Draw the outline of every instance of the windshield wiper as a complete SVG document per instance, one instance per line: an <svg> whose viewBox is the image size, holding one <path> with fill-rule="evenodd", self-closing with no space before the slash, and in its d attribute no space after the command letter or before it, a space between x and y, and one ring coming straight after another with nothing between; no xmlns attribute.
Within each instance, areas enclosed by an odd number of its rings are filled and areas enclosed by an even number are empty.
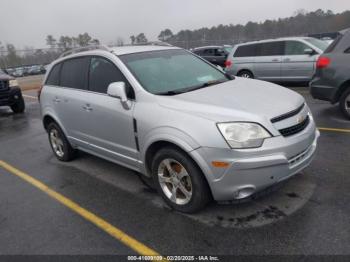
<svg viewBox="0 0 350 262"><path fill-rule="evenodd" d="M218 80L220 81L209 81L201 84L197 86L191 87L185 90L185 92L189 92L204 88L214 85L216 85L227 81Z"/></svg>
<svg viewBox="0 0 350 262"><path fill-rule="evenodd" d="M183 93L183 91L181 90L170 90L172 91L168 91L156 93L156 95L160 95L171 96Z"/></svg>
<svg viewBox="0 0 350 262"><path fill-rule="evenodd" d="M216 81L210 81L203 83L199 85L186 88L178 90L173 90L162 92L156 93L156 95L164 95L171 96L180 94L193 91L204 88L214 85L215 85L226 82L225 80L218 80Z"/></svg>

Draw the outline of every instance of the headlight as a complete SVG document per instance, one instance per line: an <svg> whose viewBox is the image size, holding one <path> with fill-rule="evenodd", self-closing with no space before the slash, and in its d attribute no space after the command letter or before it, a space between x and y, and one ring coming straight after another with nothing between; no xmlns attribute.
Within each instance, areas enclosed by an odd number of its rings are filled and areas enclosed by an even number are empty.
<svg viewBox="0 0 350 262"><path fill-rule="evenodd" d="M15 80L11 80L10 79L9 84L10 87L14 87L18 86L18 84L17 80L13 79Z"/></svg>
<svg viewBox="0 0 350 262"><path fill-rule="evenodd" d="M254 148L261 147L265 138L272 137L263 127L258 124L254 123L242 122L233 122L231 123L221 123L217 124L218 127L221 133L231 148L236 149L250 148Z"/></svg>

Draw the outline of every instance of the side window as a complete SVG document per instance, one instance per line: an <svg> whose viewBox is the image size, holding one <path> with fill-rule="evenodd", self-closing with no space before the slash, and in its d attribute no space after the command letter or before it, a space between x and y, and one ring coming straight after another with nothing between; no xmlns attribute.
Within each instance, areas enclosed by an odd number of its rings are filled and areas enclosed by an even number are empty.
<svg viewBox="0 0 350 262"><path fill-rule="evenodd" d="M251 44L253 45L246 45L238 47L234 54L234 57L249 57L256 56L256 50L257 52L256 44Z"/></svg>
<svg viewBox="0 0 350 262"><path fill-rule="evenodd" d="M311 47L301 42L295 41L286 41L285 44L285 55L303 55L305 54L304 50L306 49L310 49Z"/></svg>
<svg viewBox="0 0 350 262"><path fill-rule="evenodd" d="M277 42L271 42L263 43L258 45L258 56L279 56L283 55L283 42L279 42L281 41Z"/></svg>
<svg viewBox="0 0 350 262"><path fill-rule="evenodd" d="M106 59L99 57L92 57L90 62L89 83L89 90L100 93L106 94L109 84L115 82L123 81L126 85L126 91L129 98L134 99L135 97L134 93L132 88L120 70L111 62Z"/></svg>
<svg viewBox="0 0 350 262"><path fill-rule="evenodd" d="M195 50L194 52L195 54L200 56L201 54L202 56L202 50Z"/></svg>
<svg viewBox="0 0 350 262"><path fill-rule="evenodd" d="M57 86L59 85L60 75L61 65L63 64L59 63L54 66L49 74L49 75L46 81L46 85L50 85Z"/></svg>
<svg viewBox="0 0 350 262"><path fill-rule="evenodd" d="M222 49L220 48L216 49L215 50L215 56L226 56L226 52Z"/></svg>
<svg viewBox="0 0 350 262"><path fill-rule="evenodd" d="M75 58L64 61L62 66L61 73L60 86L72 88L77 89L81 89L86 90L87 88L87 75L88 71L89 59L88 57L83 57L81 58Z"/></svg>
<svg viewBox="0 0 350 262"><path fill-rule="evenodd" d="M349 54L350 54L350 47L348 48L343 52Z"/></svg>
<svg viewBox="0 0 350 262"><path fill-rule="evenodd" d="M214 56L214 49L207 49L203 50L203 55L206 56Z"/></svg>

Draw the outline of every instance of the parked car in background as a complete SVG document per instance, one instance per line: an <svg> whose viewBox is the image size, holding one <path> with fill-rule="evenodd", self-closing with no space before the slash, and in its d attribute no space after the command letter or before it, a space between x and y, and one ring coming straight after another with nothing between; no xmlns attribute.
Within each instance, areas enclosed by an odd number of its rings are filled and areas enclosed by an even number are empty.
<svg viewBox="0 0 350 262"><path fill-rule="evenodd" d="M293 37L289 38L274 39L252 42L236 45L230 54L226 63L226 72L233 75L248 78L253 78L276 82L299 82L310 81L315 71L315 63L319 55L327 48L327 44L319 39L307 37Z"/></svg>
<svg viewBox="0 0 350 262"><path fill-rule="evenodd" d="M350 29L341 31L339 36L335 40L325 51L319 58L316 65L316 72L310 84L310 90L311 94L314 98L331 102L332 104L339 103L340 109L346 117L350 119Z"/></svg>
<svg viewBox="0 0 350 262"><path fill-rule="evenodd" d="M31 75L35 75L44 74L46 72L46 68L45 70L44 66L40 65L34 65L30 67L28 71L28 74Z"/></svg>
<svg viewBox="0 0 350 262"><path fill-rule="evenodd" d="M24 75L24 70L21 66L21 68L15 68L12 75L14 77L23 77Z"/></svg>
<svg viewBox="0 0 350 262"><path fill-rule="evenodd" d="M232 49L232 46L226 45L224 46L210 46L198 47L190 50L193 52L193 53L201 57L215 65L216 65L220 66L224 68L225 67L225 63L229 54Z"/></svg>
<svg viewBox="0 0 350 262"><path fill-rule="evenodd" d="M20 113L24 112L25 108L24 98L23 100L22 94L17 82L14 78L10 76L5 73L0 69L0 106L8 106L11 108L14 113Z"/></svg>
<svg viewBox="0 0 350 262"><path fill-rule="evenodd" d="M71 51L52 63L39 96L43 121L54 154L61 161L73 160L76 150L82 150L132 169L153 180L158 192L169 206L183 212L194 212L204 207L212 197L219 201L248 198L262 189L285 180L298 173L310 164L315 154L319 133L316 127L310 110L302 96L288 89L266 82L232 77L215 66L180 48L165 46L126 46L117 48L95 47Z"/></svg>

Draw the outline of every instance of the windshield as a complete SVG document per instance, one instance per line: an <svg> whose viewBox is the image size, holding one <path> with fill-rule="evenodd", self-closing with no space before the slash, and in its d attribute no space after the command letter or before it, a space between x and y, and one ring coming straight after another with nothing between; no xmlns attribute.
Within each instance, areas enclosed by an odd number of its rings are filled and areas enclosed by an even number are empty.
<svg viewBox="0 0 350 262"><path fill-rule="evenodd" d="M318 48L324 52L325 51L329 44L327 42L314 38L306 38L305 41L309 42L309 43Z"/></svg>
<svg viewBox="0 0 350 262"><path fill-rule="evenodd" d="M224 49L225 49L227 53L231 53L231 52L233 48L232 46L225 46Z"/></svg>
<svg viewBox="0 0 350 262"><path fill-rule="evenodd" d="M186 92L205 87L210 85L228 81L228 79L225 74L214 67L208 64L195 56L184 50L164 50L160 51L156 51L130 54L119 56L143 87L149 92L155 94L174 94Z"/></svg>

